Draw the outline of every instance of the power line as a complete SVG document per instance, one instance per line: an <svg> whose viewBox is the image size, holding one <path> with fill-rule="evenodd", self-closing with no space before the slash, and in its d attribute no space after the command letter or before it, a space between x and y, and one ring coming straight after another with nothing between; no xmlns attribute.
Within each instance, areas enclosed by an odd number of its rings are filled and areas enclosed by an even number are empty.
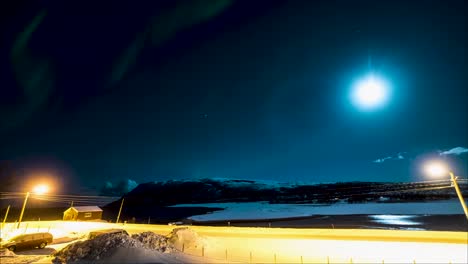
<svg viewBox="0 0 468 264"><path fill-rule="evenodd" d="M368 195L380 195L410 192L421 191L438 190L452 188L453 186L447 186L448 183L451 183L450 179L444 179L442 180L433 180L405 183L396 183L374 184L370 183L363 186L354 186L331 188L327 188L325 193L321 193L313 194L313 198L329 197L335 195L342 197L348 197ZM54 202L67 203L73 202L82 203L109 203L122 198L117 196L68 195L64 194L44 194L38 195L33 193L30 198L34 199ZM0 192L0 200L13 199L20 199L24 197L25 193L21 192ZM336 192L342 192L347 190L353 190L349 193L333 193ZM468 179L458 179L458 181L467 182L468 182ZM428 184L433 186L417 186L419 185L425 185ZM366 192L359 191L366 188ZM389 187L393 187L392 189L388 190ZM313 188L316 186L309 186Z"/></svg>
<svg viewBox="0 0 468 264"><path fill-rule="evenodd" d="M75 198L73 197L79 198L83 197L92 198L101 198L118 199L122 197L118 196L99 196L81 195L75 195L57 194L49 194L45 193L47 194L40 194L40 195L40 196L55 197L66 197ZM0 192L0 194L13 195L21 195L23 196L27 193L23 192ZM31 195L39 195L39 194L37 194L31 193Z"/></svg>
<svg viewBox="0 0 468 264"><path fill-rule="evenodd" d="M107 204L107 202L103 201L80 201L73 200L73 202L75 204L89 205L90 204ZM59 200L44 198L35 198L36 200L40 200L45 201L59 203L66 204L70 204L70 203L72 200Z"/></svg>

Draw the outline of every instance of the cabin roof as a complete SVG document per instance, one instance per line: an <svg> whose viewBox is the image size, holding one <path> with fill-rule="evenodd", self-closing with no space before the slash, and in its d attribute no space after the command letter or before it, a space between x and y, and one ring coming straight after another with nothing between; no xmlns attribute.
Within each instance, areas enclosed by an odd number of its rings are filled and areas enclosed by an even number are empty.
<svg viewBox="0 0 468 264"><path fill-rule="evenodd" d="M99 212L103 211L100 207L96 206L74 206L69 208L73 209L78 212Z"/></svg>

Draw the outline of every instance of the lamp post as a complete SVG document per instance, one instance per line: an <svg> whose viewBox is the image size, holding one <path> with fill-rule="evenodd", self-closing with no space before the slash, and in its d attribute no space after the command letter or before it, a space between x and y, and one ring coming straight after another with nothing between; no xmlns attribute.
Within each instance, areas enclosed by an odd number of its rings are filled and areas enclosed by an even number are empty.
<svg viewBox="0 0 468 264"><path fill-rule="evenodd" d="M124 201L124 199L123 197L121 203L117 218L116 223L118 223L120 218L121 213Z"/></svg>
<svg viewBox="0 0 468 264"><path fill-rule="evenodd" d="M435 176L443 176L447 174L447 173L450 175L451 181L456 191L458 197L460 201L462 207L468 221L468 209L466 204L464 200L460 189L457 181L457 177L448 169L444 163L440 162L431 162L426 165L426 170L428 174Z"/></svg>
<svg viewBox="0 0 468 264"><path fill-rule="evenodd" d="M4 218L4 219L1 226L0 231L1 233L1 231L4 227L7 219L8 218L8 214L10 209L10 205L8 205Z"/></svg>
<svg viewBox="0 0 468 264"><path fill-rule="evenodd" d="M21 228L20 227L20 226L24 212L27 202L28 199L30 194L31 193L27 192L25 198L19 218L17 226L17 229Z"/></svg>
<svg viewBox="0 0 468 264"><path fill-rule="evenodd" d="M454 176L454 174L450 171L449 170L450 177L459 199L462 206L467 219L468 221L468 209L466 204L463 198L462 194L458 185L457 180L458 177Z"/></svg>
<svg viewBox="0 0 468 264"><path fill-rule="evenodd" d="M17 226L17 229L19 229L24 213L27 202L30 195L30 192L27 192L24 200L21 212L19 218ZM48 190L48 186L46 185L38 185L34 187L33 192L36 194L40 195L46 193Z"/></svg>

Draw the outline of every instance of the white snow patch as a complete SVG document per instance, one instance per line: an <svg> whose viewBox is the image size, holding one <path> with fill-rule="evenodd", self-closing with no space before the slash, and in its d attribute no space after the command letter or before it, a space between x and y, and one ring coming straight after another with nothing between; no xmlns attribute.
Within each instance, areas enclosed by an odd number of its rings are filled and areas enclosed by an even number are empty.
<svg viewBox="0 0 468 264"><path fill-rule="evenodd" d="M440 215L455 214L463 214L462 208L458 200L446 200L444 201L420 202L398 203L362 203L354 204L340 203L329 205L307 204L270 204L266 202L228 203L187 204L174 205L173 207L197 207L224 208L224 210L216 211L208 214L192 216L191 219L198 221L233 220L258 219L269 219L295 217L319 215L344 215L361 214L384 215L415 215L436 214Z"/></svg>
<svg viewBox="0 0 468 264"><path fill-rule="evenodd" d="M375 222L390 225L420 225L423 223L413 221L412 218L416 217L412 215L373 215L371 216L370 216Z"/></svg>

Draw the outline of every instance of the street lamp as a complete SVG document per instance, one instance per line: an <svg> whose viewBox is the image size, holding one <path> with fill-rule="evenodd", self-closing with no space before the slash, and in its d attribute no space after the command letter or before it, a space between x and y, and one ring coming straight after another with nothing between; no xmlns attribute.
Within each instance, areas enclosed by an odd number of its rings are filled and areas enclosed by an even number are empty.
<svg viewBox="0 0 468 264"><path fill-rule="evenodd" d="M439 161L433 161L427 164L426 163L425 169L426 173L430 175L440 177L446 175L447 173L451 176L451 181L455 189L463 209L467 219L468 221L468 209L463 198L462 194L458 185L457 180L458 177L453 174L445 164Z"/></svg>
<svg viewBox="0 0 468 264"><path fill-rule="evenodd" d="M41 185L38 185L33 188L33 192L36 194L41 195L47 193L49 191L49 187L48 186L44 184L39 184Z"/></svg>
<svg viewBox="0 0 468 264"><path fill-rule="evenodd" d="M40 185L36 185L33 189L33 193L40 195L45 194L49 189L47 185L41 184ZM30 195L30 192L27 192L25 198L19 218L17 226L18 230L19 229L25 209L27 202L28 199Z"/></svg>

